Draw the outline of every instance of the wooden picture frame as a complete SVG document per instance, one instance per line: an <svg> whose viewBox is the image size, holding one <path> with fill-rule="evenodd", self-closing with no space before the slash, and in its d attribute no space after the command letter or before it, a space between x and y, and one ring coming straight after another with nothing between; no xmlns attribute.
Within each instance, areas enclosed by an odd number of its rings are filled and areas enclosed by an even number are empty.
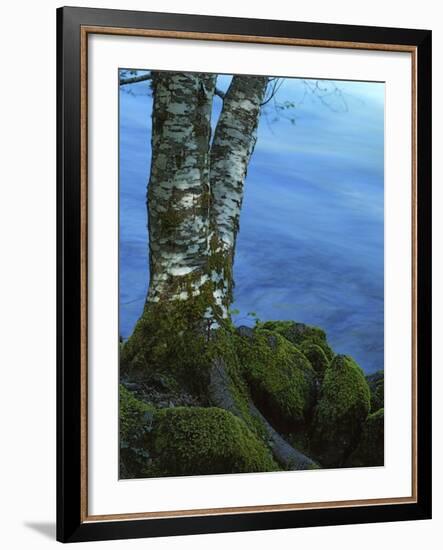
<svg viewBox="0 0 443 550"><path fill-rule="evenodd" d="M57 179L58 332L57 343L57 540L67 542L254 530L422 519L431 518L431 31L325 24L82 8L58 8L57 13ZM411 495L407 497L321 502L243 507L181 510L171 512L127 513L123 510L117 515L89 515L88 510L88 256L88 168L88 88L87 84L88 38L91 34L169 38L173 39L350 49L361 51L372 50L409 53L412 66L412 109L411 132L412 140L412 397Z"/></svg>

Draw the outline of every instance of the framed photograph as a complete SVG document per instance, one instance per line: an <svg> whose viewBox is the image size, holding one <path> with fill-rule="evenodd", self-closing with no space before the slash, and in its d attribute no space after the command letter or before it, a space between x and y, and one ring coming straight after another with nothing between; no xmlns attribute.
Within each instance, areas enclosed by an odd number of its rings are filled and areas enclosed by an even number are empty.
<svg viewBox="0 0 443 550"><path fill-rule="evenodd" d="M57 539L64 542L421 519L431 518L431 31L80 8L60 8L57 13L58 133L58 463Z"/></svg>

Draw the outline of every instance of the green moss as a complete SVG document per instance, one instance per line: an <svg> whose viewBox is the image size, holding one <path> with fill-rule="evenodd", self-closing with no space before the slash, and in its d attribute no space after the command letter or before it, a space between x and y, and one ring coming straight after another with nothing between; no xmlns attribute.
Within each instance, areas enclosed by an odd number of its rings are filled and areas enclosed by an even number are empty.
<svg viewBox="0 0 443 550"><path fill-rule="evenodd" d="M226 327L218 329L210 341L210 355L213 360L222 359L228 380L228 384L230 395L234 401L235 413L247 426L252 432L262 440L266 441L267 436L266 431L261 421L255 416L251 414L249 405L250 399L250 393L244 377L244 370L240 360L238 352L242 345L242 339L236 335L234 326L226 323Z"/></svg>
<svg viewBox="0 0 443 550"><path fill-rule="evenodd" d="M334 353L328 344L325 332L321 329L317 327L291 321L268 321L263 324L262 328L274 331L279 333L293 344L299 346L303 344L315 344L322 348L328 360L332 360Z"/></svg>
<svg viewBox="0 0 443 550"><path fill-rule="evenodd" d="M384 371L380 370L366 377L371 393L371 412L375 412L379 409L384 408Z"/></svg>
<svg viewBox="0 0 443 550"><path fill-rule="evenodd" d="M346 465L352 467L384 466L384 410L383 408L369 415L363 427L361 437L358 445L349 458Z"/></svg>
<svg viewBox="0 0 443 550"><path fill-rule="evenodd" d="M183 222L184 218L183 214L178 207L174 207L171 203L168 209L164 212L158 213L157 216L161 229L163 235L170 235L170 239L172 240L176 231L178 226ZM176 155L176 164L178 165L181 160L180 156Z"/></svg>
<svg viewBox="0 0 443 550"><path fill-rule="evenodd" d="M138 399L122 385L119 386L119 409L120 431L120 477L126 478L138 477L142 475L144 470L149 464L150 457L149 448L149 434L152 430L152 426L155 410L152 406Z"/></svg>
<svg viewBox="0 0 443 550"><path fill-rule="evenodd" d="M322 348L318 345L309 341L305 341L300 344L299 349L307 358L316 372L320 379L323 378L325 372L330 362Z"/></svg>
<svg viewBox="0 0 443 550"><path fill-rule="evenodd" d="M306 429L299 430L295 432L288 434L287 439L290 444L296 449L307 456L311 456L310 442L309 437L309 431L307 426Z"/></svg>
<svg viewBox="0 0 443 550"><path fill-rule="evenodd" d="M169 382L169 391L178 391L183 388L192 393L202 393L207 386L210 361L208 354L208 333L210 326L205 326L204 313L206 309L206 298L202 295L183 301L178 300L156 304L151 304L147 307L139 320L131 337L123 346L120 357L121 373L133 379L140 379L149 384L150 377L160 375Z"/></svg>
<svg viewBox="0 0 443 550"><path fill-rule="evenodd" d="M241 420L225 410L216 408L178 407L159 411L156 415L153 439L153 447L158 463L161 467L161 475L197 475L226 473L271 471L279 469L269 451L261 441L257 439Z"/></svg>
<svg viewBox="0 0 443 550"><path fill-rule="evenodd" d="M313 404L315 392L315 374L308 360L298 349L278 333L262 329L255 329L253 339L239 338L238 353L253 399L263 413L276 428L284 432L290 432L306 422Z"/></svg>
<svg viewBox="0 0 443 550"><path fill-rule="evenodd" d="M330 366L326 369L321 389L320 398L315 411L311 440L311 447L320 463L326 467L340 467L357 442L362 426L368 415L370 406L370 392L362 370L350 356L339 355L334 358Z"/></svg>

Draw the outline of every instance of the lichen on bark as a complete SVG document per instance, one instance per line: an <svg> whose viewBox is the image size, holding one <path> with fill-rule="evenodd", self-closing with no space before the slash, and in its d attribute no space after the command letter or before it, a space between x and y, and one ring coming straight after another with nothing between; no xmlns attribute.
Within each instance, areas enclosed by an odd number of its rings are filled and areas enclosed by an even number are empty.
<svg viewBox="0 0 443 550"><path fill-rule="evenodd" d="M193 293L198 294L206 279L207 242L209 227L209 174L208 155L212 101L215 85L215 76L186 73L153 73L154 102L152 116L152 157L147 200L149 232L150 285L147 297L147 304L162 300L187 299L189 295L177 284L176 280L193 273Z"/></svg>

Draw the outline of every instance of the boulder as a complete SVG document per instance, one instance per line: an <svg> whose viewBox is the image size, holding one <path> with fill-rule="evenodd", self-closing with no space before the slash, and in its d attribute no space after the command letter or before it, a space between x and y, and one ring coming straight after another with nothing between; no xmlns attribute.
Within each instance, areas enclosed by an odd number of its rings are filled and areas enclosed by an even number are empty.
<svg viewBox="0 0 443 550"><path fill-rule="evenodd" d="M149 440L149 435L152 430L153 420L155 412L154 407L136 398L135 395L124 386L120 384L119 399L120 457L120 477L125 478L144 477L146 474L146 469L150 463Z"/></svg>
<svg viewBox="0 0 443 550"><path fill-rule="evenodd" d="M300 351L306 356L319 378L322 379L327 368L330 362L327 357L323 349L317 344L313 343L308 340L303 342L299 347Z"/></svg>
<svg viewBox="0 0 443 550"><path fill-rule="evenodd" d="M247 427L241 420L228 411L215 407L178 407L158 411L155 417L152 445L153 452L160 469L158 474L165 476L215 474L245 472L261 472L279 470L278 466L274 461L270 452L266 447Z"/></svg>
<svg viewBox="0 0 443 550"><path fill-rule="evenodd" d="M273 331L278 333L295 345L299 346L303 343L308 343L315 344L322 348L329 361L333 358L334 354L327 341L325 332L320 328L302 323L291 321L269 321L263 324L262 328Z"/></svg>
<svg viewBox="0 0 443 550"><path fill-rule="evenodd" d="M315 412L311 434L311 448L315 456L324 467L341 467L349 454L357 444L362 428L370 409L370 391L362 370L351 357L343 355L337 355L326 370L320 392L320 396Z"/></svg>
<svg viewBox="0 0 443 550"><path fill-rule="evenodd" d="M239 358L243 368L253 401L264 415L277 430L283 433L291 432L306 423L314 405L315 393L315 372L306 357L298 349L282 336L276 332L262 329L255 329L253 340L244 340L238 350Z"/></svg>
<svg viewBox="0 0 443 550"><path fill-rule="evenodd" d="M360 440L357 447L352 453L347 461L346 466L353 467L359 467L384 466L384 409L382 408L369 415L364 425Z"/></svg>
<svg viewBox="0 0 443 550"><path fill-rule="evenodd" d="M384 370L380 370L366 377L371 393L371 412L375 412L380 409L384 407Z"/></svg>

